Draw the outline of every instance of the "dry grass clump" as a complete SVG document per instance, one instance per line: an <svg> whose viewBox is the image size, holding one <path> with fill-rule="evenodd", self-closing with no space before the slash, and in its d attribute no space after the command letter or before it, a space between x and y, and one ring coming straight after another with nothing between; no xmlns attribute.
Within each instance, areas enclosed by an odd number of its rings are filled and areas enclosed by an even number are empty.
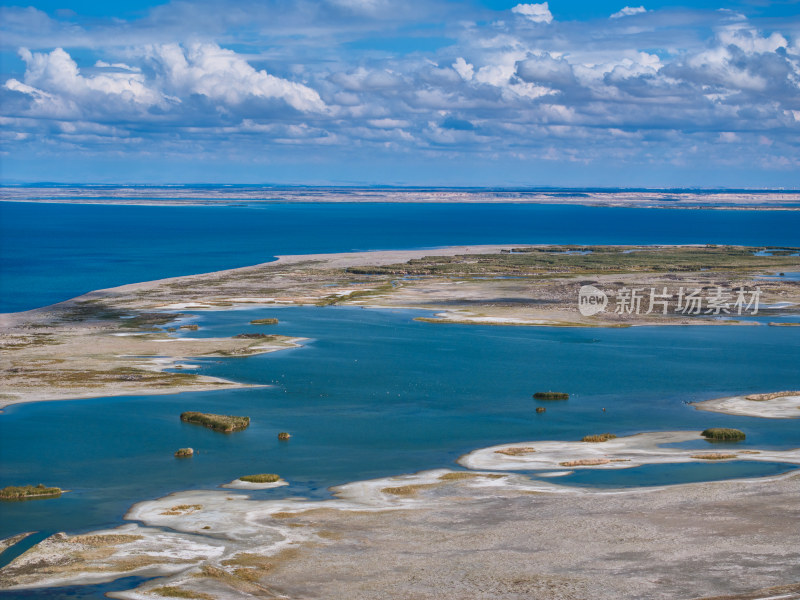
<svg viewBox="0 0 800 600"><path fill-rule="evenodd" d="M689 456L694 459L707 460L724 460L737 458L737 454L713 453L706 453L702 454L696 454Z"/></svg>
<svg viewBox="0 0 800 600"><path fill-rule="evenodd" d="M602 434L597 434L584 436L582 439L583 442L605 442L609 440L615 439L618 437L614 434L610 433L604 433Z"/></svg>
<svg viewBox="0 0 800 600"><path fill-rule="evenodd" d="M276 482L280 480L280 476L276 474L268 474L258 474L243 476L239 477L239 480L252 483L272 483Z"/></svg>
<svg viewBox="0 0 800 600"><path fill-rule="evenodd" d="M171 515L169 516L178 515L189 514L197 511L202 510L203 506L198 504L183 504L174 506L160 514L165 515Z"/></svg>
<svg viewBox="0 0 800 600"><path fill-rule="evenodd" d="M193 411L185 411L180 416L181 421L193 424L204 426L213 430L228 433L246 429L250 423L250 418L245 416L220 415L211 413L204 413Z"/></svg>
<svg viewBox="0 0 800 600"><path fill-rule="evenodd" d="M190 564L196 562L196 559L148 555L144 554L141 555L133 555L124 557L93 568L86 568L86 572L126 572L161 564Z"/></svg>
<svg viewBox="0 0 800 600"><path fill-rule="evenodd" d="M562 466L566 467L589 466L593 466L607 464L611 462L611 460L604 458L590 458L586 459L582 459L567 461L559 463Z"/></svg>
<svg viewBox="0 0 800 600"><path fill-rule="evenodd" d="M702 436L711 441L737 441L744 440L746 437L745 433L737 429L729 428L710 428L701 432Z"/></svg>
<svg viewBox="0 0 800 600"><path fill-rule="evenodd" d="M750 401L766 401L782 397L789 396L793 396L800 395L800 391L780 391L778 392L755 394L747 395L745 398Z"/></svg>
<svg viewBox="0 0 800 600"><path fill-rule="evenodd" d="M74 368L59 368L51 371L46 368L35 368L42 366L47 367L47 364L28 361L5 371L10 378L24 378L28 379L37 386L61 388L93 388L132 382L142 385L157 387L173 387L196 384L199 380L198 375L187 373L177 373L157 372L131 367L123 367L105 370Z"/></svg>
<svg viewBox="0 0 800 600"><path fill-rule="evenodd" d="M259 554L243 552L221 562L221 564L225 566L250 567L254 567L264 569L268 569L274 566L270 558Z"/></svg>
<svg viewBox="0 0 800 600"><path fill-rule="evenodd" d="M106 534L102 535L94 534L82 535L74 536L66 540L70 543L76 543L96 547L108 546L129 543L143 539L142 535L120 534Z"/></svg>
<svg viewBox="0 0 800 600"><path fill-rule="evenodd" d="M195 591L175 586L161 586L150 590L150 592L162 597L175 598L184 598L200 600L214 600L214 597L202 592Z"/></svg>
<svg viewBox="0 0 800 600"><path fill-rule="evenodd" d="M255 319L250 321L250 324L257 325L269 325L278 324L278 318L263 318L261 319Z"/></svg>
<svg viewBox="0 0 800 600"><path fill-rule="evenodd" d="M420 490L430 488L435 486L435 484L415 484L413 485L408 485L384 488L380 491L384 493L396 496L415 496Z"/></svg>
<svg viewBox="0 0 800 600"><path fill-rule="evenodd" d="M40 483L36 486L31 485L17 486L8 486L0 490L0 500L12 501L15 500L22 500L32 498L57 497L62 494L61 488L55 487L47 487Z"/></svg>
<svg viewBox="0 0 800 600"><path fill-rule="evenodd" d="M513 457L522 455L531 454L537 451L532 447L511 447L509 448L505 448L495 451L496 454L508 455Z"/></svg>
<svg viewBox="0 0 800 600"><path fill-rule="evenodd" d="M274 568L276 563L296 557L299 551L295 548L288 548L271 557L263 557L256 554L242 553L221 563L227 566L243 565L231 572L208 564L201 567L198 577L206 577L213 578L226 584L243 593L259 597L276 597L278 596L257 582L266 575Z"/></svg>
<svg viewBox="0 0 800 600"><path fill-rule="evenodd" d="M444 474L439 477L439 481L457 481L478 478L497 479L505 477L505 475L488 473L475 473L459 471Z"/></svg>

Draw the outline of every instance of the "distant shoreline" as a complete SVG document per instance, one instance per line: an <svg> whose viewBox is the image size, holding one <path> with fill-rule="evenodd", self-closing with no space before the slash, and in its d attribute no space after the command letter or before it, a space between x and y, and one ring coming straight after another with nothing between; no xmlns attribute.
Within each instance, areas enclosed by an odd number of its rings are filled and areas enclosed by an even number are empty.
<svg viewBox="0 0 800 600"><path fill-rule="evenodd" d="M526 204L645 208L669 208L735 210L800 210L800 190L730 190L610 189L588 188L567 189L483 188L406 188L330 187L208 186L131 186L95 185L87 186L0 186L0 202L20 202L37 203L172 206L250 206L264 204L297 203L393 203L426 204Z"/></svg>

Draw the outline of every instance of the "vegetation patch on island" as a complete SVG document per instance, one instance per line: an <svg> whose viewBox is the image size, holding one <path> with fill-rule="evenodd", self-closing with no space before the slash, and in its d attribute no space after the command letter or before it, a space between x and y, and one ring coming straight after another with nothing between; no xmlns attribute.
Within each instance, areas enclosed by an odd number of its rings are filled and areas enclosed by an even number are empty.
<svg viewBox="0 0 800 600"><path fill-rule="evenodd" d="M41 484L35 486L31 485L17 486L8 486L0 490L0 500L9 501L15 501L36 498L59 497L62 493L62 489L57 487L48 487Z"/></svg>
<svg viewBox="0 0 800 600"><path fill-rule="evenodd" d="M181 421L206 427L215 431L229 433L246 429L250 423L250 417L244 416L220 415L216 414L191 411L181 413L180 417Z"/></svg>
<svg viewBox="0 0 800 600"><path fill-rule="evenodd" d="M737 429L729 428L710 428L702 431L701 435L710 441L740 441L745 439L746 437L745 433Z"/></svg>
<svg viewBox="0 0 800 600"><path fill-rule="evenodd" d="M772 393L754 394L748 395L744 398L749 401L761 402L789 396L796 396L800 395L800 391L781 391Z"/></svg>
<svg viewBox="0 0 800 600"><path fill-rule="evenodd" d="M582 439L583 442L595 442L593 443L605 442L617 438L616 434L608 433L604 433L602 434L597 434L584 436Z"/></svg>
<svg viewBox="0 0 800 600"><path fill-rule="evenodd" d="M275 336L269 334L259 333L242 333L234 336L233 335L234 339L271 339Z"/></svg>
<svg viewBox="0 0 800 600"><path fill-rule="evenodd" d="M564 392L558 392L549 391L545 392L537 392L533 394L533 398L539 400L565 400L569 399L569 394Z"/></svg>
<svg viewBox="0 0 800 600"><path fill-rule="evenodd" d="M239 477L239 480L246 482L253 483L274 483L280 481L280 476L276 474L256 474L252 475L248 475Z"/></svg>
<svg viewBox="0 0 800 600"><path fill-rule="evenodd" d="M719 271L738 271L746 269L777 269L783 266L794 268L798 258L791 256L797 249L781 255L757 255L757 247L731 246L635 247L637 252L625 252L633 247L626 246L594 246L554 245L545 247L520 247L498 253L427 256L393 264L353 266L345 268L345 273L357 275L424 276L435 277L516 276L525 277L564 274L630 273L635 272L675 273L705 269Z"/></svg>
<svg viewBox="0 0 800 600"><path fill-rule="evenodd" d="M477 478L498 479L506 477L504 474L482 473L476 473L460 471L449 472L438 477L440 481L454 481L469 480Z"/></svg>
<svg viewBox="0 0 800 600"><path fill-rule="evenodd" d="M496 454L500 454L510 456L519 456L529 454L536 452L536 450L532 447L511 447L494 451Z"/></svg>
<svg viewBox="0 0 800 600"><path fill-rule="evenodd" d="M738 458L736 454L727 453L705 453L701 454L690 455L690 457L694 459L707 460L725 460Z"/></svg>
<svg viewBox="0 0 800 600"><path fill-rule="evenodd" d="M434 487L438 484L409 484L411 485L406 485L394 487L386 487L381 490L383 493L395 496L416 496L419 491Z"/></svg>
<svg viewBox="0 0 800 600"><path fill-rule="evenodd" d="M276 318L263 318L261 319L255 319L250 321L250 324L255 325L271 325L278 324L279 320Z"/></svg>
<svg viewBox="0 0 800 600"><path fill-rule="evenodd" d="M602 458L588 458L586 459L581 459L562 462L558 463L562 466L566 467L589 466L594 466L608 464L612 461L610 459Z"/></svg>
<svg viewBox="0 0 800 600"><path fill-rule="evenodd" d="M199 600L213 600L214 597L208 594L175 586L162 586L160 587L154 588L150 591L158 596L169 598L183 598Z"/></svg>

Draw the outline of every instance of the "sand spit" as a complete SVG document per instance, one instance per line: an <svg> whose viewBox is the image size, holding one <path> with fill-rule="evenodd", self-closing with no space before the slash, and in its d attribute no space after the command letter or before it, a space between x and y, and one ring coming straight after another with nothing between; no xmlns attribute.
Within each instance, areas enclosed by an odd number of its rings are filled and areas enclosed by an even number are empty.
<svg viewBox="0 0 800 600"><path fill-rule="evenodd" d="M32 532L26 532L14 535L0 540L0 553L4 552L5 550L23 540L36 532L30 531Z"/></svg>
<svg viewBox="0 0 800 600"><path fill-rule="evenodd" d="M800 391L785 391L774 397L769 397L775 394L740 396L729 397L692 403L696 409L733 415L768 418L800 418ZM767 396L762 399L758 396Z"/></svg>
<svg viewBox="0 0 800 600"><path fill-rule="evenodd" d="M426 250L365 252L322 255L283 256L274 262L226 271L133 284L94 292L59 304L27 312L0 315L0 349L4 350L0 370L4 383L0 407L19 402L125 395L155 394L243 387L237 383L191 373L193 357L237 357L295 347L303 340L277 335L265 339L191 338L184 329L198 327L190 312L304 305L420 309L428 312L419 318L435 323L505 326L622 327L645 325L759 325L733 317L722 319L703 314L689 316L672 311L631 314L611 309L588 317L578 312L578 290L587 283L610 292L623 285L643 290L728 289L760 287L762 305L780 305L782 312L795 311L800 304L800 287L797 282L757 280L765 272L800 270L800 257L759 255L756 248L720 246L524 246L510 245L462 246ZM242 333L252 333L249 323L242 323Z"/></svg>
<svg viewBox="0 0 800 600"><path fill-rule="evenodd" d="M677 431L644 433L612 439L604 442L588 442L542 441L500 445L476 450L461 457L458 461L461 465L471 469L506 471L512 470L563 469L620 469L652 464L702 462L724 460L737 460L779 462L790 464L800 464L800 448L786 451L760 450L728 444L724 444L724 451L716 444L701 448L676 448L663 445L692 441L705 441L699 432L688 432Z"/></svg>
<svg viewBox="0 0 800 600"><path fill-rule="evenodd" d="M334 500L256 500L233 491L188 491L135 505L125 517L140 523L80 536L55 535L33 548L0 571L1 589L78 584L136 574L160 577L129 591L111 593L116 598L144 600L173 596L228 600L258 597L357 599L412 597L425 599L502 598L572 599L687 598L739 593L800 580L800 552L785 527L795 516L800 476L793 474L770 478L628 490L601 491L559 486L514 474L441 470L348 484L335 489ZM769 496L769 510L762 510L765 494Z"/></svg>
<svg viewBox="0 0 800 600"><path fill-rule="evenodd" d="M42 329L23 324L0 329L0 345L5 352L2 364L3 388L0 397L0 407L25 402L113 396L171 394L187 391L201 391L255 387L251 385L189 372L198 367L190 359L198 357L248 356L301 346L303 338L276 336L266 339L204 338L176 337L163 331L118 331L127 322L116 319L98 323L91 321L64 322L55 317L51 325ZM174 315L167 313L163 317L167 323Z"/></svg>

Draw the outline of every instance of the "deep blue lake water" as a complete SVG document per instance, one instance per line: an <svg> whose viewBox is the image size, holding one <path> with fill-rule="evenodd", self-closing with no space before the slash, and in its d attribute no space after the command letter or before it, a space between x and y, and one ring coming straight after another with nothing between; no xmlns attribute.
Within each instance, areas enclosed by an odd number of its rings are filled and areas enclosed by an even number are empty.
<svg viewBox="0 0 800 600"><path fill-rule="evenodd" d="M327 497L329 486L355 480L440 467L452 467L459 454L496 443L548 439L575 440L586 434L609 431L621 435L642 431L732 426L748 433L743 447L793 448L800 443L797 420L754 419L697 411L684 402L734 394L800 387L800 336L796 327L688 327L612 329L574 329L441 325L413 321L421 312L334 307L296 307L201 313L196 336L232 335L252 330L250 319L273 316L281 320L270 332L312 338L301 348L248 358L194 360L204 373L273 387L146 397L104 398L11 406L0 417L0 485L41 482L71 490L59 499L0 504L0 538L27 530L75 532L116 525L132 503L178 490L215 487L247 473L277 472L292 486L254 493L258 497ZM163 207L0 203L1 290L3 311L29 309L107 286L259 263L283 254L488 243L717 243L800 246L800 214L794 212L630 209L524 205L273 204L254 207ZM744 463L677 465L580 473L557 480L566 484L602 486L650 485L771 474L787 470L787 465ZM253 419L249 429L229 436L179 422L178 416L184 409L248 415ZM536 415L532 392L543 389L566 389L573 397ZM108 586L27 594L23 597L101 597ZM174 460L173 451L188 445L199 451L192 460ZM293 433L288 444L276 441L279 430Z"/></svg>
<svg viewBox="0 0 800 600"><path fill-rule="evenodd" d="M0 312L27 310L57 302L97 289L136 282L250 265L272 260L275 255L384 249L421 248L460 244L521 243L635 244L726 243L752 245L799 245L800 211L770 211L649 209L519 204L265 204L245 206L143 206L0 202Z"/></svg>

